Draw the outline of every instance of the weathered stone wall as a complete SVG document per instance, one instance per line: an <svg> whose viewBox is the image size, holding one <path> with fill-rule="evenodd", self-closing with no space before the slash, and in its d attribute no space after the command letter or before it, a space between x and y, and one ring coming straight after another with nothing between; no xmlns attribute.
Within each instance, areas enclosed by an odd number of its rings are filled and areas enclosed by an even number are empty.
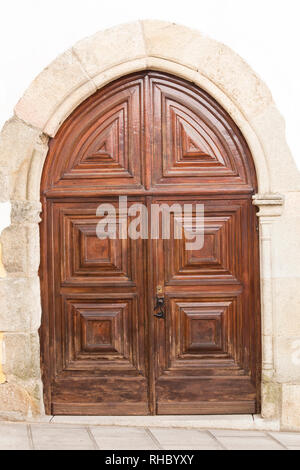
<svg viewBox="0 0 300 470"><path fill-rule="evenodd" d="M40 373L40 352L38 332L41 320L41 308L38 272L40 251L39 245L40 181L44 162L47 154L49 137L54 136L63 121L84 100L102 86L128 73L149 69L172 73L193 82L208 92L228 111L243 133L252 152L258 177L259 193L253 202L259 207L263 337L263 403L262 414L265 419L279 421L283 429L300 429L300 176L286 143L284 121L275 106L270 93L265 85L241 58L227 47L185 27L157 21L142 21L114 28L83 40L57 59L37 77L16 107L14 117L4 126L0 138L0 202L12 201L12 224L1 234L2 257L0 271L0 418L22 418L43 414L42 387Z"/></svg>

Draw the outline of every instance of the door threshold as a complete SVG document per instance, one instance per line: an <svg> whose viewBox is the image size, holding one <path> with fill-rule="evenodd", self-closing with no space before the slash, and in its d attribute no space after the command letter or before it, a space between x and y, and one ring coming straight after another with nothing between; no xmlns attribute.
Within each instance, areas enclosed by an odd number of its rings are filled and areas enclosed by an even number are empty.
<svg viewBox="0 0 300 470"><path fill-rule="evenodd" d="M93 426L113 426L136 427L184 428L197 429L218 429L239 430L280 431L280 425L279 420L267 420L258 415L247 415L184 415L176 416L172 415L164 416L51 416L37 418L34 422L43 422L47 421L53 424L63 424Z"/></svg>

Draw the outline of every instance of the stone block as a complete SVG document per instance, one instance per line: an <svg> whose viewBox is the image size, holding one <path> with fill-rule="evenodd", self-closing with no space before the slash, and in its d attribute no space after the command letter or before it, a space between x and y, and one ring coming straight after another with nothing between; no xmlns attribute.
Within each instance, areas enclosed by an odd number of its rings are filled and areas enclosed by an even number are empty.
<svg viewBox="0 0 300 470"><path fill-rule="evenodd" d="M0 167L7 167L12 172L17 171L24 162L31 159L33 150L34 143L38 140L41 131L26 124L14 116L4 126L0 135Z"/></svg>
<svg viewBox="0 0 300 470"><path fill-rule="evenodd" d="M276 383L271 382L267 382L262 384L262 416L264 419L271 420L277 419L279 416L280 410L279 408L281 396L281 385Z"/></svg>
<svg viewBox="0 0 300 470"><path fill-rule="evenodd" d="M126 62L145 57L146 53L141 24L140 22L128 23L130 24L115 27L98 33L90 37L80 41L72 48L90 77L94 77L107 69Z"/></svg>
<svg viewBox="0 0 300 470"><path fill-rule="evenodd" d="M300 278L300 216L296 217L286 216L284 215L274 222L272 229L272 264L273 268L272 270L274 278Z"/></svg>
<svg viewBox="0 0 300 470"><path fill-rule="evenodd" d="M295 336L300 336L300 277L293 278L282 278L273 280L274 290L273 296L274 298L274 306L276 318L276 334L279 336L284 336L288 337Z"/></svg>
<svg viewBox="0 0 300 470"><path fill-rule="evenodd" d="M285 132L285 122L275 105L272 103L265 109L252 118L252 126L261 142L266 156L267 161L272 162L269 166L270 176L270 191L279 192L300 191L300 173L294 161L289 148L287 144Z"/></svg>
<svg viewBox="0 0 300 470"><path fill-rule="evenodd" d="M37 331L40 325L41 317L40 292L40 284L38 278L22 279L13 279L5 278L0 280L0 331L7 332L28 331Z"/></svg>
<svg viewBox="0 0 300 470"><path fill-rule="evenodd" d="M33 424L31 427L32 431L33 445L36 450L70 450L74 451L83 450L95 450L95 447L87 429L78 427L76 428L71 428L67 429L62 427L53 425Z"/></svg>
<svg viewBox="0 0 300 470"><path fill-rule="evenodd" d="M300 383L300 336L294 336L290 337L278 336L275 340L275 348L276 380L282 383L292 383L295 381Z"/></svg>
<svg viewBox="0 0 300 470"><path fill-rule="evenodd" d="M188 28L175 24L158 21L147 20L149 21L143 21L143 25L148 55L167 59L181 64L198 71L217 85L229 95L238 106L242 108L248 116L253 116L268 106L272 99L271 94L266 86L261 80L243 60L228 47L201 34Z"/></svg>
<svg viewBox="0 0 300 470"><path fill-rule="evenodd" d="M42 211L42 207L40 202L28 201L12 201L12 211L11 213L12 223L17 224L29 223L36 224L40 223L40 212Z"/></svg>
<svg viewBox="0 0 300 470"><path fill-rule="evenodd" d="M0 167L0 204L9 200L9 171L7 167Z"/></svg>
<svg viewBox="0 0 300 470"><path fill-rule="evenodd" d="M35 152L36 146L41 144L41 131L26 124L17 118L15 117L5 124L0 135L0 166L7 168L9 176L9 195L11 199L20 200L26 199L28 194L28 176L30 172L31 162ZM37 184L39 189L39 181Z"/></svg>
<svg viewBox="0 0 300 470"><path fill-rule="evenodd" d="M15 111L17 116L28 124L37 128L43 130L49 120L53 114L61 104L71 93L88 84L91 94L96 90L76 56L69 50L60 56L41 73L34 81L16 106Z"/></svg>
<svg viewBox="0 0 300 470"><path fill-rule="evenodd" d="M18 273L32 276L37 275L40 262L39 237L39 228L37 224L24 225L16 224L17 225L12 225L3 231L0 238L3 250L2 257L3 264L5 269L8 274L13 274Z"/></svg>
<svg viewBox="0 0 300 470"><path fill-rule="evenodd" d="M1 385L0 386L0 417L6 419L26 417L30 412L31 408L31 402L30 397L26 390L20 386L15 384L6 383Z"/></svg>
<svg viewBox="0 0 300 470"><path fill-rule="evenodd" d="M9 382L17 380L27 381L40 378L40 356L39 339L38 334L14 333L6 333L4 336L5 363L3 365L3 370Z"/></svg>
<svg viewBox="0 0 300 470"><path fill-rule="evenodd" d="M0 448L2 452L3 450L10 451L19 451L24 450L28 451L32 449L31 448L28 434L28 430L26 424L22 424L0 423Z"/></svg>
<svg viewBox="0 0 300 470"><path fill-rule="evenodd" d="M300 431L300 385L284 384L282 391L282 430L293 430Z"/></svg>

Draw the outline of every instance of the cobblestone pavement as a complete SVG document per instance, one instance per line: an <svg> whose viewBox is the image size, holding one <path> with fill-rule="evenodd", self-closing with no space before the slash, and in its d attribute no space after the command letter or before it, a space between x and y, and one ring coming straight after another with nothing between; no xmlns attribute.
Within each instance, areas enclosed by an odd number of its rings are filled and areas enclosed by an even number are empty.
<svg viewBox="0 0 300 470"><path fill-rule="evenodd" d="M253 431L178 429L172 429L153 427L144 427L90 426L43 423L45 424L12 424L1 422L0 427L0 450L300 450L300 433L286 433Z"/></svg>

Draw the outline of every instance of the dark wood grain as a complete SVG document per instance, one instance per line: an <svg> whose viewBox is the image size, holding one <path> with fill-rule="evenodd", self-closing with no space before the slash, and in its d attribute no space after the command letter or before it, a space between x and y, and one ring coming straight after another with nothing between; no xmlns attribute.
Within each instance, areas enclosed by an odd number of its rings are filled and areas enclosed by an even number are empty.
<svg viewBox="0 0 300 470"><path fill-rule="evenodd" d="M51 141L42 179L41 196L43 207L41 230L41 264L42 306L41 349L46 413L106 415L255 413L260 411L261 350L258 235L252 197L257 188L255 170L249 149L240 131L227 113L204 91L185 81L169 75L150 71L124 77L100 90L75 110ZM129 206L139 201L150 208L152 204L205 204L205 244L202 250L186 251L185 239L176 240L172 231L170 240L98 240L96 233L97 219L96 210L100 203L113 203L118 217L118 195L127 195ZM153 317L157 286L161 286L166 305L166 319Z"/></svg>

